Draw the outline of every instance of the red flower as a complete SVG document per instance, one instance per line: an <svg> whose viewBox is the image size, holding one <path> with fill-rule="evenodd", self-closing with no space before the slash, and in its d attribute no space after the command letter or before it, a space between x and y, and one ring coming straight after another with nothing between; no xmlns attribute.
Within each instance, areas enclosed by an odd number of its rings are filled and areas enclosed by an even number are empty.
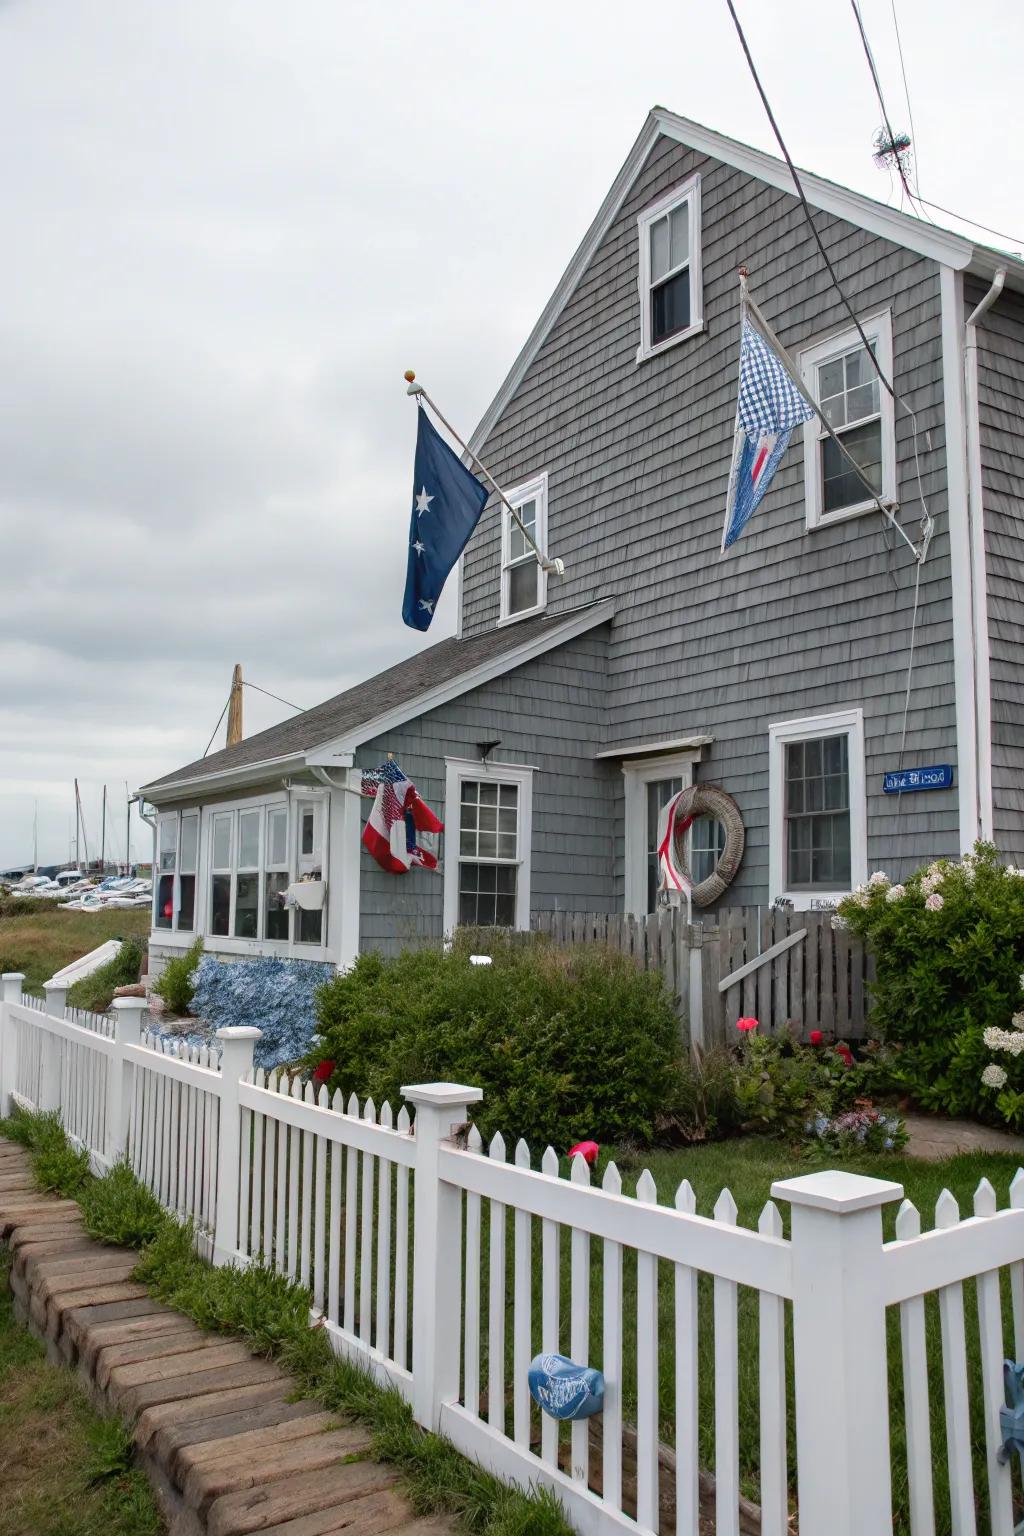
<svg viewBox="0 0 1024 1536"><path fill-rule="evenodd" d="M599 1147L597 1143L591 1140L584 1140L570 1148L568 1155L571 1163L572 1158L577 1155L582 1156L588 1165L594 1166L598 1160L599 1152Z"/></svg>
<svg viewBox="0 0 1024 1536"><path fill-rule="evenodd" d="M312 1080L316 1083L320 1085L327 1083L335 1071L336 1065L335 1061L330 1059L325 1059L318 1064L314 1070L312 1076Z"/></svg>
<svg viewBox="0 0 1024 1536"><path fill-rule="evenodd" d="M809 1035L809 1043L813 1046L822 1046L824 1038L823 1031L815 1029L811 1031Z"/></svg>
<svg viewBox="0 0 1024 1536"><path fill-rule="evenodd" d="M836 1053L844 1063L846 1067L852 1067L854 1063L853 1055L848 1044L841 1042L835 1046Z"/></svg>
<svg viewBox="0 0 1024 1536"><path fill-rule="evenodd" d="M758 1020L753 1017L745 1017L737 1020L736 1025L737 1030L745 1033L755 1030L758 1026Z"/></svg>

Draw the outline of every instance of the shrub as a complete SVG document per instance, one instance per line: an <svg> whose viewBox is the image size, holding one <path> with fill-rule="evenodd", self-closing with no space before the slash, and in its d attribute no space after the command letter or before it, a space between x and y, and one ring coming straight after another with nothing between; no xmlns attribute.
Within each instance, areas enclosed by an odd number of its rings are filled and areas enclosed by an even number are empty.
<svg viewBox="0 0 1024 1536"><path fill-rule="evenodd" d="M869 945L877 964L870 1017L873 1029L895 1048L890 1068L893 1082L927 1109L991 1120L1004 1119L1017 1128L1024 1128L1024 1059L1011 1053L997 1058L1007 1073L1006 1094L998 1094L982 1076L994 1060L985 1033L1006 1028L1024 1004L1024 872L1001 866L994 846L980 843L961 863L940 859L900 885L892 885L881 871L839 906L839 918Z"/></svg>
<svg viewBox="0 0 1024 1536"><path fill-rule="evenodd" d="M907 1133L901 1118L895 1114L883 1114L869 1104L830 1117L820 1114L807 1124L806 1131L810 1151L817 1153L828 1151L840 1157L864 1152L889 1153L898 1150L906 1143Z"/></svg>
<svg viewBox="0 0 1024 1536"><path fill-rule="evenodd" d="M193 1010L214 1028L242 1025L257 1025L263 1032L254 1052L255 1065L267 1068L300 1059L306 1053L316 1027L314 999L317 990L335 971L335 966L318 962L268 957L225 964L209 955L200 961L195 978Z"/></svg>
<svg viewBox="0 0 1024 1536"><path fill-rule="evenodd" d="M160 997L171 1012L178 1014L186 1014L192 1011L195 986L195 973L201 963L203 952L203 941L199 937L185 953L168 961L152 989Z"/></svg>
<svg viewBox="0 0 1024 1536"><path fill-rule="evenodd" d="M171 1219L164 1211L159 1202L136 1177L126 1162L117 1162L102 1179L93 1180L82 1189L77 1197L82 1208L86 1228L92 1236L105 1243L138 1248L154 1240Z"/></svg>
<svg viewBox="0 0 1024 1536"><path fill-rule="evenodd" d="M138 983L140 977L144 945L141 939L134 937L123 941L117 954L89 975L75 982L68 990L67 1001L73 1007L96 1012L105 1012L110 1008L116 987Z"/></svg>
<svg viewBox="0 0 1024 1536"><path fill-rule="evenodd" d="M671 999L659 974L641 972L631 960L594 945L566 951L538 942L512 942L491 932L487 942L493 964L472 966L469 952L481 937L460 938L449 954L426 950L387 959L373 953L360 956L351 970L323 986L315 999L321 1039L306 1065L333 1060L332 1087L395 1103L402 1085L443 1079L481 1087L485 1098L473 1116L485 1137L500 1129L509 1143L524 1136L537 1152L549 1143L561 1151L578 1139L650 1141L679 1112L681 1035Z"/></svg>

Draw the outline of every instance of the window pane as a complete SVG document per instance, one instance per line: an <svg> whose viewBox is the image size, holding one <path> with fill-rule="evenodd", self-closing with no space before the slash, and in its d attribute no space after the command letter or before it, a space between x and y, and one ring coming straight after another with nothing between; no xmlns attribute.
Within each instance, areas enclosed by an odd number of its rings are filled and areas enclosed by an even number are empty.
<svg viewBox="0 0 1024 1536"><path fill-rule="evenodd" d="M481 806L496 807L498 803L498 784L491 782L483 782L479 784L479 798Z"/></svg>
<svg viewBox="0 0 1024 1536"><path fill-rule="evenodd" d="M177 832L177 818L172 816L160 821L159 848L159 870L164 871L174 871L175 863Z"/></svg>
<svg viewBox="0 0 1024 1536"><path fill-rule="evenodd" d="M268 811L268 857L267 862L271 865L283 865L288 863L287 848L287 832L288 814L286 809L280 808Z"/></svg>
<svg viewBox="0 0 1024 1536"><path fill-rule="evenodd" d="M650 277L652 282L666 275L669 270L669 220L667 216L654 222L650 228Z"/></svg>
<svg viewBox="0 0 1024 1536"><path fill-rule="evenodd" d="M477 803L479 797L479 785L477 781L462 781L461 799L463 804Z"/></svg>
<svg viewBox="0 0 1024 1536"><path fill-rule="evenodd" d="M685 203L670 213L670 234L669 271L688 261L689 257L689 204Z"/></svg>
<svg viewBox="0 0 1024 1536"><path fill-rule="evenodd" d="M515 808L518 806L518 786L514 784L503 784L499 786L499 801L501 806Z"/></svg>
<svg viewBox="0 0 1024 1536"><path fill-rule="evenodd" d="M517 814L515 809L507 808L503 803L498 815L498 827L501 832L514 834L517 829ZM505 787L503 785L501 793L504 800Z"/></svg>
<svg viewBox="0 0 1024 1536"><path fill-rule="evenodd" d="M311 856L314 852L315 826L315 813L313 807L307 807L301 811L300 853L303 856Z"/></svg>
<svg viewBox="0 0 1024 1536"><path fill-rule="evenodd" d="M695 882L703 881L713 874L719 858L725 847L725 827L717 819L707 816L694 818L690 832L690 872Z"/></svg>
<svg viewBox="0 0 1024 1536"><path fill-rule="evenodd" d="M182 874L179 878L179 898L180 904L176 922L176 929L191 932L194 927L196 877L194 874L187 875Z"/></svg>
<svg viewBox="0 0 1024 1536"><path fill-rule="evenodd" d="M480 858L492 859L497 857L498 847L498 841L496 832L480 832L479 837L478 854Z"/></svg>
<svg viewBox="0 0 1024 1536"><path fill-rule="evenodd" d="M170 929L172 925L173 911L173 899L174 877L172 873L159 876L157 888L157 897L155 905L154 927Z"/></svg>
<svg viewBox="0 0 1024 1536"><path fill-rule="evenodd" d="M211 908L210 931L212 935L226 936L229 932L230 892L231 876L224 874L212 876L211 887Z"/></svg>
<svg viewBox="0 0 1024 1536"><path fill-rule="evenodd" d="M459 878L459 924L466 926L515 926L515 896L518 870L516 866L505 866L465 863L460 865Z"/></svg>
<svg viewBox="0 0 1024 1536"><path fill-rule="evenodd" d="M653 345L688 327L690 323L690 276L689 266L651 291L651 341Z"/></svg>
<svg viewBox="0 0 1024 1536"><path fill-rule="evenodd" d="M517 851L516 848L516 839L515 835L505 834L499 834L498 841L498 856L503 859L515 859Z"/></svg>
<svg viewBox="0 0 1024 1536"><path fill-rule="evenodd" d="M238 869L251 869L257 867L259 862L259 837L260 811L239 813L239 838Z"/></svg>
<svg viewBox="0 0 1024 1536"><path fill-rule="evenodd" d="M481 805L479 809L479 826L482 831L493 832L497 830L498 809L496 805Z"/></svg>
<svg viewBox="0 0 1024 1536"><path fill-rule="evenodd" d="M849 421L855 422L878 413L877 390L870 383L858 387L850 391L847 398L847 417Z"/></svg>
<svg viewBox="0 0 1024 1536"><path fill-rule="evenodd" d="M199 819L196 815L187 815L182 818L181 824L180 869L183 873L194 874L197 866L198 837Z"/></svg>
<svg viewBox="0 0 1024 1536"><path fill-rule="evenodd" d="M322 940L322 934L323 912L297 909L298 922L297 927L296 942L304 944L320 944Z"/></svg>
<svg viewBox="0 0 1024 1536"><path fill-rule="evenodd" d="M289 935L289 911L284 905L285 894L289 881L289 874L285 871L267 873L265 880L265 938L273 940L287 940Z"/></svg>
<svg viewBox="0 0 1024 1536"><path fill-rule="evenodd" d="M660 877L657 864L657 835L660 812L673 795L681 790L683 782L681 776L652 782L647 787L647 845L648 867L648 911L654 911L657 904L657 890Z"/></svg>
<svg viewBox="0 0 1024 1536"><path fill-rule="evenodd" d="M475 831L469 831L463 830L460 835L460 854L472 856L477 852Z"/></svg>
<svg viewBox="0 0 1024 1536"><path fill-rule="evenodd" d="M259 886L258 876L254 874L241 874L236 877L236 896L234 933L236 937L249 938L257 937Z"/></svg>
<svg viewBox="0 0 1024 1536"><path fill-rule="evenodd" d="M786 850L788 884L794 887L840 889L849 885L851 871L849 809L848 738L845 734L786 745L787 793ZM797 768L803 769L799 778L795 776Z"/></svg>
<svg viewBox="0 0 1024 1536"><path fill-rule="evenodd" d="M509 558L514 561L522 559L533 552L523 532L516 522L510 516L509 521L510 532L509 547ZM529 533L536 539L537 501L532 499L516 509L521 522Z"/></svg>
<svg viewBox="0 0 1024 1536"><path fill-rule="evenodd" d="M509 569L509 614L516 614L524 612L538 605L538 567L535 557Z"/></svg>
<svg viewBox="0 0 1024 1536"><path fill-rule="evenodd" d="M214 816L213 831L213 868L218 869L229 869L231 865L231 814L226 814Z"/></svg>
<svg viewBox="0 0 1024 1536"><path fill-rule="evenodd" d="M823 506L826 513L858 504L868 498L867 489L843 453L831 438L822 439ZM842 446L862 471L877 494L881 492L881 459L882 429L880 419L848 430L841 435Z"/></svg>

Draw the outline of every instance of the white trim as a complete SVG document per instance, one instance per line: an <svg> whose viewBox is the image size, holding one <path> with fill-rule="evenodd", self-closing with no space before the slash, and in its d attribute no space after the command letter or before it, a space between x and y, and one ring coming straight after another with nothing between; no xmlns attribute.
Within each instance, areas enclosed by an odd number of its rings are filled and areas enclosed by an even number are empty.
<svg viewBox="0 0 1024 1536"><path fill-rule="evenodd" d="M967 322L964 333L963 362L964 376L965 436L968 497L967 501L971 567L975 703L977 739L977 762L980 836L987 841L994 841L994 807L992 773L992 727L990 639L987 596L987 557L985 539L984 494L980 433L980 406L977 323Z"/></svg>
<svg viewBox="0 0 1024 1536"><path fill-rule="evenodd" d="M537 602L529 608L515 613L510 613L511 579L511 545L512 519L508 508L504 505L500 507L501 519L500 613L498 624L503 626L536 616L545 610L547 601L547 573L530 550L522 559L515 561L515 565L524 564L531 558L536 562L537 588ZM547 549L548 493L548 475L546 470L508 493L508 500L518 513L527 502L534 501L537 509L533 536L539 549L546 554Z"/></svg>
<svg viewBox="0 0 1024 1536"><path fill-rule="evenodd" d="M609 598L575 609L562 619L552 619L549 628L514 649L503 653L355 727L345 735L308 749L307 760L310 765L323 761L325 756L351 750L464 695L490 681L509 672L612 619L615 612L614 602Z"/></svg>
<svg viewBox="0 0 1024 1536"><path fill-rule="evenodd" d="M234 766L170 782L145 786L137 791L137 796L155 806L189 798L192 790L198 787L207 788L215 784L220 788L242 788L285 775L288 770L301 770L304 764L304 755L302 750L285 755L249 764Z"/></svg>
<svg viewBox="0 0 1024 1536"><path fill-rule="evenodd" d="M699 735L690 737L673 739L660 742L637 745L621 746L603 750L594 754L594 760L618 760L636 757L645 757L668 752L697 750L713 743L715 739L712 735Z"/></svg>
<svg viewBox="0 0 1024 1536"><path fill-rule="evenodd" d="M698 172L678 185L641 212L637 218L639 259L638 272L638 290L640 306L640 340L636 359L637 363L658 355L704 330L701 237L701 178ZM683 330L665 337L658 343L651 342L651 323L650 232L652 225L683 204L688 204L688 261L690 296L690 324ZM670 273L658 281L665 281Z"/></svg>
<svg viewBox="0 0 1024 1536"><path fill-rule="evenodd" d="M659 138L664 136L791 194L795 193L789 170L782 160L720 134L660 107L652 111L590 226L513 365L469 441L473 453L480 452L572 296ZM969 267L990 276L1000 264L1007 267L1013 286L1024 287L1024 262L999 255L961 236L946 231L801 169L801 181L809 204L905 248L959 270Z"/></svg>
<svg viewBox="0 0 1024 1536"><path fill-rule="evenodd" d="M795 910L812 910L813 904L838 902L848 891L805 890L791 891L786 888L784 743L845 734L849 740L848 748L851 887L867 881L867 825L864 732L863 710L858 707L823 715L769 724L769 901L783 897L791 902Z"/></svg>
<svg viewBox="0 0 1024 1536"><path fill-rule="evenodd" d="M647 914L647 786L652 782L679 777L692 782L702 751L698 748L623 765L624 793L624 913L641 917Z"/></svg>
<svg viewBox="0 0 1024 1536"><path fill-rule="evenodd" d="M443 924L445 933L451 933L458 925L458 886L461 785L464 780L484 781L491 780L515 784L519 791L518 820L518 873L516 885L516 930L529 931L532 875L532 808L534 767L502 762L445 758L445 800L444 817L446 833L443 873Z"/></svg>
<svg viewBox="0 0 1024 1536"><path fill-rule="evenodd" d="M979 812L977 686L971 587L971 546L969 522L962 336L964 329L962 280L951 266L940 266L941 319L947 498L951 572L951 585L959 827L961 853L969 851L982 831Z"/></svg>
<svg viewBox="0 0 1024 1536"><path fill-rule="evenodd" d="M817 417L812 417L803 427L806 526L809 530L832 525L863 514L877 511L877 502L869 497L835 512L824 513L821 468L821 445L828 438ZM856 328L846 327L826 338L801 350L798 357L803 382L814 398L818 400L817 373L824 364L861 345ZM897 498L896 454L894 403L888 391L876 380L879 397L878 418L881 424L882 479L880 495L883 502L894 504ZM876 342L876 360L887 378L892 376L893 359L891 310L886 309L862 320L863 328L869 339ZM877 419L874 414L865 421Z"/></svg>

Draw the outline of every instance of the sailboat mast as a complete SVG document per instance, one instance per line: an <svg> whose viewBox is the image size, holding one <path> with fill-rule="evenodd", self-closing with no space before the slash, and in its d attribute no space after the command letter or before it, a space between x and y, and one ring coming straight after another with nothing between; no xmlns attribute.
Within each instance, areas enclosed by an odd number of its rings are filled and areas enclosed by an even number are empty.
<svg viewBox="0 0 1024 1536"><path fill-rule="evenodd" d="M81 868L80 857L80 804L78 782L77 777L74 779L75 807L76 816L75 827L75 863L77 868Z"/></svg>
<svg viewBox="0 0 1024 1536"><path fill-rule="evenodd" d="M104 783L102 791L101 847L100 858L100 868L101 876L105 871L105 832L107 800L107 789Z"/></svg>

